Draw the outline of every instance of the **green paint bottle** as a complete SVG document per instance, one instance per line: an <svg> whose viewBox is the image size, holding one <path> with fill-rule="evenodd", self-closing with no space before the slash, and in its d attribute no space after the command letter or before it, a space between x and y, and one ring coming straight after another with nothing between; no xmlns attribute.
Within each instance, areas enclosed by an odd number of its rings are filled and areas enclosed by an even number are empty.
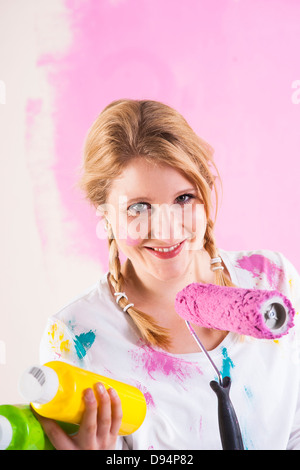
<svg viewBox="0 0 300 470"><path fill-rule="evenodd" d="M29 405L23 404L25 405L0 405L0 450L53 450L54 448L45 433L41 425L31 410ZM73 425L71 430L70 425L64 426L64 423L59 423L65 431L69 434L75 433L78 427Z"/></svg>

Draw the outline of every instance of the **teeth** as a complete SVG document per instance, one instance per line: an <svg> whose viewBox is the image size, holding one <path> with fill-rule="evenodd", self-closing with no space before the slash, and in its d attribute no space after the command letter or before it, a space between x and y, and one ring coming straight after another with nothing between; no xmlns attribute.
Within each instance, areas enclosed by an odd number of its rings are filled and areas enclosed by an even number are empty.
<svg viewBox="0 0 300 470"><path fill-rule="evenodd" d="M173 246L174 247L167 248L161 249L163 248L154 248L153 247L154 251L165 252L170 252L177 248L180 244L179 242L178 244Z"/></svg>

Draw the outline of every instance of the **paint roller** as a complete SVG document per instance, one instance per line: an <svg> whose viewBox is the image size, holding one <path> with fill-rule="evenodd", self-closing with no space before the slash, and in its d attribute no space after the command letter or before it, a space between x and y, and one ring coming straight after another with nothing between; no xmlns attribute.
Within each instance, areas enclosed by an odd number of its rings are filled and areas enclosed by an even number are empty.
<svg viewBox="0 0 300 470"><path fill-rule="evenodd" d="M270 291L266 290L219 286L211 284L192 283L177 294L175 302L175 309L180 316L194 324L207 328L211 328L226 331L232 331L241 334L258 338L271 339L276 339L286 334L293 325L293 321L295 312L290 301L282 294L275 290Z"/></svg>
<svg viewBox="0 0 300 470"><path fill-rule="evenodd" d="M192 283L176 294L175 310L185 321L190 332L217 374L219 382L211 380L210 385L216 394L218 401L218 417L220 434L223 450L243 450L244 448L237 416L229 396L231 381L230 377L223 378L190 323L203 327L226 331L232 331L238 334L267 339L275 339L287 334L290 328L294 326L294 320L295 311L290 301L281 293L275 290L271 291L266 290L219 286L211 284Z"/></svg>

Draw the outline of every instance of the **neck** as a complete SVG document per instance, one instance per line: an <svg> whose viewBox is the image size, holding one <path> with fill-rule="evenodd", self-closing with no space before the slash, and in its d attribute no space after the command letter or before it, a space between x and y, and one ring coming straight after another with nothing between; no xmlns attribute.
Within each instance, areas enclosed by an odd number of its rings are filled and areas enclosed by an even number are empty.
<svg viewBox="0 0 300 470"><path fill-rule="evenodd" d="M123 265L121 271L124 277L124 291L129 290L136 297L143 299L143 303L148 302L152 303L158 301L160 305L169 303L173 304L176 294L187 285L193 282L210 283L214 283L214 275L210 268L210 255L204 250L200 250L195 256L191 262L178 277L165 280L156 277L148 271L143 270L142 272L127 259Z"/></svg>

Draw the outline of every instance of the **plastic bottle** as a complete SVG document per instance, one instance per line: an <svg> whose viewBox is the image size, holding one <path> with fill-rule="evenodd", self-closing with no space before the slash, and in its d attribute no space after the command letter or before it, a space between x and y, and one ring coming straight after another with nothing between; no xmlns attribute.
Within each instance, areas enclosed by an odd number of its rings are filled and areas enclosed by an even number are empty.
<svg viewBox="0 0 300 470"><path fill-rule="evenodd" d="M35 417L28 405L0 405L0 450L48 450L53 449L53 447L45 434L41 425Z"/></svg>
<svg viewBox="0 0 300 470"><path fill-rule="evenodd" d="M7 405L0 405L0 450L53 450L54 448L44 431L41 425L33 413L28 404ZM76 433L78 430L78 426L72 424L59 422L58 424L70 435Z"/></svg>
<svg viewBox="0 0 300 470"><path fill-rule="evenodd" d="M115 389L118 394L121 401L123 414L119 435L126 435L131 434L137 430L143 422L146 414L146 401L142 392L135 387L82 369L61 361L51 361L42 366L30 367L21 378L19 386L20 392L26 400L30 401L33 409L42 416L69 423L80 424L84 410L83 391L88 388L92 388L98 382L102 382L106 389L111 387Z"/></svg>

